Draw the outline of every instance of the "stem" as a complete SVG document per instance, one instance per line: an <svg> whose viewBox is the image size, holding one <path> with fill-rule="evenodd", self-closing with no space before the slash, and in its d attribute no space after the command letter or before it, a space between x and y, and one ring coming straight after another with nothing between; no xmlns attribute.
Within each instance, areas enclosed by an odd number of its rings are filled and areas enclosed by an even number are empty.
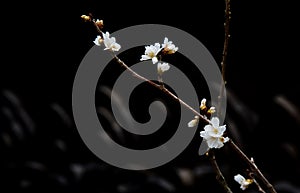
<svg viewBox="0 0 300 193"><path fill-rule="evenodd" d="M222 57L221 66L221 70L223 81L222 79L221 85L219 98L218 105L218 109L222 108L221 107L221 100L223 97L225 88L226 80L225 74L226 70L226 63L228 52L228 48L230 36L230 20L231 16L230 5L230 0L225 0L225 20L224 27L225 33L223 50ZM220 111L218 111L218 115L220 116Z"/></svg>
<svg viewBox="0 0 300 193"><path fill-rule="evenodd" d="M230 36L230 25L231 13L230 0L225 0L225 20L224 27L225 33L223 50L222 57L221 66L222 76L224 83L224 85L222 81L220 92L218 104L218 109L222 108L221 107L221 100L223 97L225 88L226 80L226 68L227 62L228 48ZM261 180L271 193L276 193L276 191L274 188L265 177L258 168L255 164L255 163L250 160L235 143L231 140L230 139L229 143L231 146L248 165L249 165L252 172L257 175L260 180ZM257 184L259 188L259 189L263 191L259 185L260 184ZM220 116L220 111L218 111L218 115Z"/></svg>
<svg viewBox="0 0 300 193"><path fill-rule="evenodd" d="M216 174L216 179L223 188L227 193L232 193L232 192L227 183L217 163L215 156L214 150L212 149L210 149L208 153L209 159L212 165L214 170L217 175Z"/></svg>
<svg viewBox="0 0 300 193"><path fill-rule="evenodd" d="M202 115L189 105L178 97L168 90L168 89L161 85L157 84L154 82L142 76L133 70L120 59L115 55L114 56L114 57L120 65L124 67L127 70L135 77L141 80L146 82L152 86L158 89L159 89L165 93L170 96L181 104L185 107L191 111L196 115L200 117L205 122L210 124L211 122L211 121Z"/></svg>
<svg viewBox="0 0 300 193"><path fill-rule="evenodd" d="M249 165L250 169L262 182L267 188L268 189L270 193L276 193L276 191L272 185L266 178L259 169L254 162L255 161L250 160L238 146L237 146L230 138L229 143L233 150L234 149L239 156L240 157Z"/></svg>
<svg viewBox="0 0 300 193"><path fill-rule="evenodd" d="M259 183L253 178L253 182L255 183L258 188L258 192L259 191L263 193L266 193L261 187Z"/></svg>

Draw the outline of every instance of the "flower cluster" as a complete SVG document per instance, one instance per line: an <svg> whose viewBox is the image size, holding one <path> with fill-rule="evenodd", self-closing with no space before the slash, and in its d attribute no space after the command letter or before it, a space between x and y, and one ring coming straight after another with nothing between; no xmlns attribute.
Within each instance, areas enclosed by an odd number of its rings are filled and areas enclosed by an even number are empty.
<svg viewBox="0 0 300 193"><path fill-rule="evenodd" d="M120 44L116 43L116 41L115 37L110 37L110 36L109 32L104 33L100 30L103 28L104 24L103 25L103 20L98 20L100 19L94 20L91 16L83 15L80 17L85 21L93 22L98 29L101 33L101 35L98 35L93 42L94 42L95 45L100 46L103 42L105 46L104 50L109 50L113 52L115 51L119 51L121 47Z"/></svg>
<svg viewBox="0 0 300 193"><path fill-rule="evenodd" d="M104 50L119 51L120 47L121 48L120 44L116 43L116 41L115 37L110 37L110 36L109 32L105 32L107 33L102 33L102 37L98 35L94 41L94 42L97 46L101 46L102 42L104 43L105 47L105 49Z"/></svg>
<svg viewBox="0 0 300 193"><path fill-rule="evenodd" d="M209 148L219 148L223 147L225 143L229 141L229 138L223 136L225 131L226 131L226 125L219 126L220 122L218 117L212 117L209 124L204 127L204 131L200 131L200 136L205 140ZM200 109L201 114L205 117L211 117L212 114L216 112L215 107L210 107L209 109L206 105L206 100L205 98L201 100ZM198 124L199 120L199 116L195 116L193 120L192 120L188 123L188 127L194 127Z"/></svg>
<svg viewBox="0 0 300 193"><path fill-rule="evenodd" d="M206 100L204 97L201 101L200 109L202 114L203 114L210 117L212 114L216 112L215 107L213 107L213 106L208 109L206 105Z"/></svg>
<svg viewBox="0 0 300 193"><path fill-rule="evenodd" d="M153 44L155 45L145 46L145 51L144 55L142 55L140 60L142 61L149 60L151 59L153 64L156 64L157 62L157 70L159 75L161 76L165 71L169 70L170 67L168 63L160 63L158 58L160 54L174 54L178 49L179 48L175 46L171 40L170 42L166 36L163 44L157 43Z"/></svg>
<svg viewBox="0 0 300 193"><path fill-rule="evenodd" d="M245 179L242 175L238 174L234 176L234 180L240 184L240 188L243 190L245 190L247 188L249 188L247 187L255 181L252 179Z"/></svg>

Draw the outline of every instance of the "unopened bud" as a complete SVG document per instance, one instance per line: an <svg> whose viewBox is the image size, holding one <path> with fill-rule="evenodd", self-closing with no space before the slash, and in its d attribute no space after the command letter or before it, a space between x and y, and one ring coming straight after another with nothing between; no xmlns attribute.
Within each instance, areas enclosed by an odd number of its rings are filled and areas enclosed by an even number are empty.
<svg viewBox="0 0 300 193"><path fill-rule="evenodd" d="M216 112L216 111L215 107L210 107L210 108L207 112L207 113L212 114Z"/></svg>
<svg viewBox="0 0 300 193"><path fill-rule="evenodd" d="M86 15L82 15L81 18L85 21L91 21L91 17Z"/></svg>
<svg viewBox="0 0 300 193"><path fill-rule="evenodd" d="M101 20L97 19L95 23L100 29L102 29L104 25L103 22L103 20Z"/></svg>

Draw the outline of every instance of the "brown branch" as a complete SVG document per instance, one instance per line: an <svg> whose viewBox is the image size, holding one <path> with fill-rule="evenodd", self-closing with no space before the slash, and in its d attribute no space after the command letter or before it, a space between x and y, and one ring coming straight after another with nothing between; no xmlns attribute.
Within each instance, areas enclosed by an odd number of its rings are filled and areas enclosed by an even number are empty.
<svg viewBox="0 0 300 193"><path fill-rule="evenodd" d="M220 117L220 113L219 109L221 108L221 99L223 98L224 94L226 81L226 77L225 75L227 62L228 48L230 36L230 23L231 15L230 0L225 0L225 18L224 29L225 33L223 49L222 56L221 67L222 79L219 97L218 106L217 111L218 109L218 114Z"/></svg>
<svg viewBox="0 0 300 193"><path fill-rule="evenodd" d="M218 110L221 108L221 99L223 98L225 89L226 79L226 69L228 52L228 48L230 36L230 28L231 10L230 1L232 0L225 0L225 20L224 27L225 33L223 51L222 55L221 68L222 77L224 82L221 83L221 87L220 92L218 104ZM274 188L265 177L258 168L242 151L231 139L229 143L231 146L238 154L249 166L252 172L261 180L271 193L276 193L276 191ZM218 111L218 114L220 117L220 111ZM260 186L258 186L261 190L262 190Z"/></svg>
<svg viewBox="0 0 300 193"><path fill-rule="evenodd" d="M258 191L260 191L262 193L266 193L262 188L260 185L256 180L256 179L252 177L253 182L254 182L258 189Z"/></svg>
<svg viewBox="0 0 300 193"><path fill-rule="evenodd" d="M249 165L250 169L257 177L257 178L261 180L262 182L267 188L270 193L276 193L276 191L272 185L265 177L260 170L253 161L249 159L239 147L230 139L228 143L232 148L239 156L241 158Z"/></svg>
<svg viewBox="0 0 300 193"><path fill-rule="evenodd" d="M208 153L209 159L212 165L214 170L217 175L216 174L216 179L223 188L227 193L232 193L232 192L227 183L220 169L216 160L214 150L212 149L210 149Z"/></svg>
<svg viewBox="0 0 300 193"><path fill-rule="evenodd" d="M202 115L189 105L181 99L175 95L162 85L156 83L140 75L133 70L120 59L114 54L114 57L120 65L130 72L133 76L141 80L146 82L152 86L158 89L159 89L165 93L170 96L181 104L185 107L191 111L200 118L207 123L211 124L211 121L204 116Z"/></svg>

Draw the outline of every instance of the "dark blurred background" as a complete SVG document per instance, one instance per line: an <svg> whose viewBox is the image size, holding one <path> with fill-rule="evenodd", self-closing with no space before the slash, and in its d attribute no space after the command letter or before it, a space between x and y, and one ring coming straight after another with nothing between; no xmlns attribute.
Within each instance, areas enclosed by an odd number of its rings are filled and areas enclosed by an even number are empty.
<svg viewBox="0 0 300 193"><path fill-rule="evenodd" d="M0 192L23 192L44 191L75 192L187 192L223 192L215 179L215 175L206 157L197 154L201 139L197 134L186 150L175 159L166 165L146 171L128 171L111 166L102 161L87 148L81 139L74 124L71 104L73 80L80 62L91 47L97 34L93 27L81 20L80 15L91 13L97 18L104 20L105 31L113 32L132 25L151 23L164 24L179 28L197 37L211 53L219 65L221 60L224 36L224 1L207 1L189 2L159 1L134 3L125 1L117 2L83 0L75 2L70 1L14 2L10 5L3 6L2 23L2 60L0 68ZM232 11L231 30L227 71L227 82L228 106L226 120L229 135L249 156L254 158L256 163L265 175L280 193L300 193L299 175L300 173L299 158L300 143L297 136L300 126L299 77L297 69L299 47L299 14L296 2L288 1L242 1L232 0L231 7ZM246 166L228 147L216 152L221 169L235 193L240 192L239 185L232 180L236 173L246 174ZM251 186L245 192L257 192L256 186ZM125 136L125 143L132 144L131 137ZM198 128L199 132L204 124L200 123Z"/></svg>

